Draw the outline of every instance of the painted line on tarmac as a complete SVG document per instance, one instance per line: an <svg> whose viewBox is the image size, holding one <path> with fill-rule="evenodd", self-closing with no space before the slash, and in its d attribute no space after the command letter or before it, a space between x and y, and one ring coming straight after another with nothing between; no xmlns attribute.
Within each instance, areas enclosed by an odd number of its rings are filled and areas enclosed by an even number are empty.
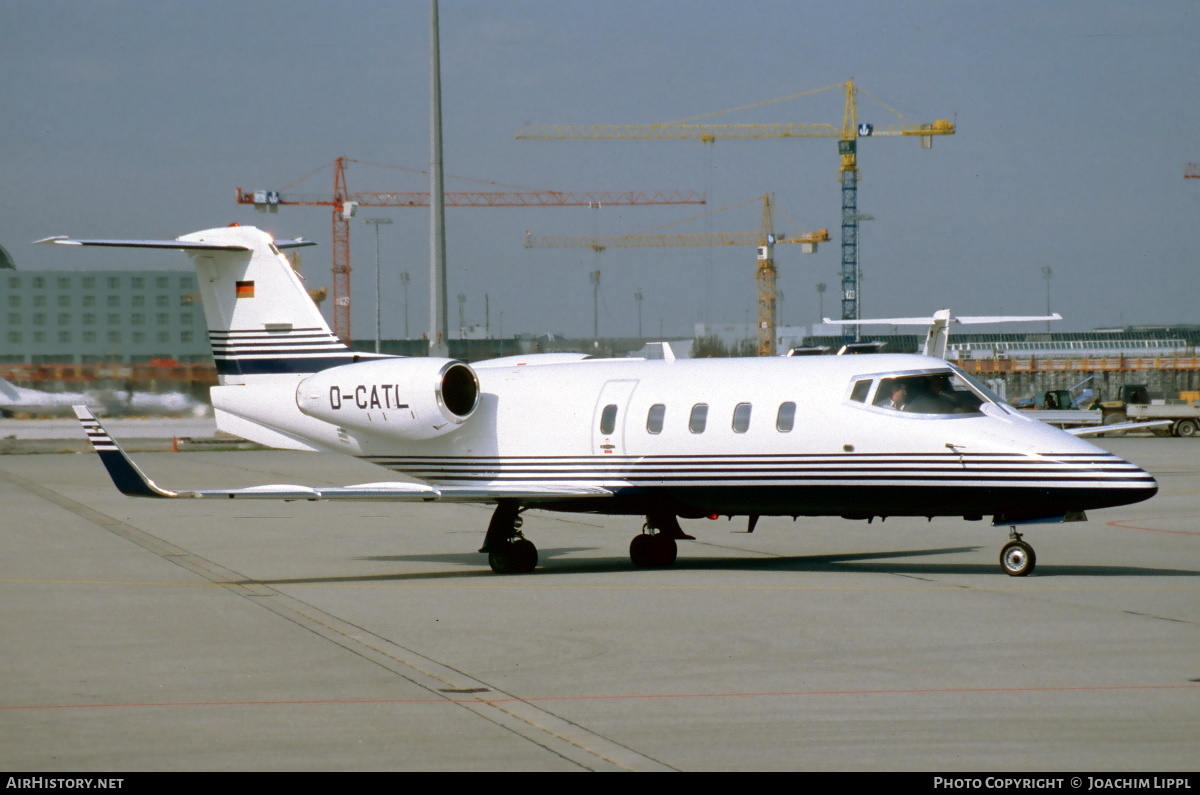
<svg viewBox="0 0 1200 795"><path fill-rule="evenodd" d="M218 707L268 706L319 706L433 704L458 705L561 702L606 701L721 699L747 699L793 697L922 695L1004 695L1022 693L1066 693L1172 691L1182 690L1200 692L1200 684L1153 684L1139 685L1049 686L958 688L890 688L872 689L690 693L593 694L465 699L440 698L376 699L298 699L124 703L13 705L0 706L0 712L13 711Z"/></svg>
<svg viewBox="0 0 1200 795"><path fill-rule="evenodd" d="M1143 522L1141 521L1149 522L1168 519L1184 521L1186 517L1149 517L1142 519L1118 520L1106 522L1106 525L1123 529L1130 529L1171 534L1192 535L1200 535L1200 532L1192 531L1172 530L1160 528L1139 526L1128 524L1128 522L1136 521Z"/></svg>

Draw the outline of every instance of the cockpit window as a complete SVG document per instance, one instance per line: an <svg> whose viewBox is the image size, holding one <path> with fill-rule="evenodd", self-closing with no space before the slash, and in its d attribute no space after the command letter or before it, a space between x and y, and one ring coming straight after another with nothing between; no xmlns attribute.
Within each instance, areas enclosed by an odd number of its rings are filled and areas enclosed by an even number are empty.
<svg viewBox="0 0 1200 795"><path fill-rule="evenodd" d="M987 395L979 394L958 372L943 372L906 375L881 378L872 404L881 408L915 414L932 415L947 415L978 414Z"/></svg>
<svg viewBox="0 0 1200 795"><path fill-rule="evenodd" d="M870 379L856 381L850 396L850 399L856 402L863 403L866 401L871 386L873 381Z"/></svg>

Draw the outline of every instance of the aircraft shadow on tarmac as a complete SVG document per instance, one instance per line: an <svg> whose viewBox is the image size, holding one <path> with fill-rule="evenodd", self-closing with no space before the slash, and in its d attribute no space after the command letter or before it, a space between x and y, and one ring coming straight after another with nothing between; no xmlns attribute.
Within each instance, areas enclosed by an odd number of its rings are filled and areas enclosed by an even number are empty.
<svg viewBox="0 0 1200 795"><path fill-rule="evenodd" d="M633 569L627 556L590 559L570 558L566 556L595 549L586 547L539 548L540 565L530 576L547 576L592 573L659 573L667 571L714 571L838 573L875 573L920 576L951 575L987 575L1006 582L994 561L942 563L920 562L910 559L977 552L981 547L964 547L824 555L757 558L714 557L694 558L680 557L670 569ZM390 574L259 580L253 581L265 585L347 584L396 583L452 579L496 579L482 553L463 553L449 554L407 555L363 557L356 560L387 562L442 563L468 568L451 571L402 572ZM1038 578L1061 576L1115 577L1199 577L1200 571L1127 566L1041 564L1032 576ZM517 585L522 578L501 578Z"/></svg>

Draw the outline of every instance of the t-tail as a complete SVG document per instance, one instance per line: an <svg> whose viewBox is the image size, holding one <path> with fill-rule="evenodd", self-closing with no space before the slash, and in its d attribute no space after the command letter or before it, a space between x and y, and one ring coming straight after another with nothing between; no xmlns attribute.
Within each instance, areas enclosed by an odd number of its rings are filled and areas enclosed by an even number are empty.
<svg viewBox="0 0 1200 795"><path fill-rule="evenodd" d="M171 249L183 250L192 260L196 270L217 372L221 384L249 384L281 380L296 381L296 377L370 357L356 354L335 337L282 250L315 244L305 241L276 241L267 233L254 227L236 225L191 233L172 240L110 240L50 238L37 242L67 245Z"/></svg>

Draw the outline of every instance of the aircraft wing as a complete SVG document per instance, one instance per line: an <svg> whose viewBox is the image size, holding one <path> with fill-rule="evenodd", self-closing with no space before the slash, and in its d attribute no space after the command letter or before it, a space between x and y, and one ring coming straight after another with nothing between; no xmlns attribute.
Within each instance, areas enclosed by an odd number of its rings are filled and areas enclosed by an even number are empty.
<svg viewBox="0 0 1200 795"><path fill-rule="evenodd" d="M128 496L155 498L306 500L461 502L487 503L502 499L513 499L528 503L576 498L591 498L612 496L612 492L601 487L569 485L474 487L450 487L401 482L377 482L338 487L313 487L290 484L275 484L236 489L217 489L173 491L161 488L145 475L114 439L106 432L87 406L73 406L89 440L119 491Z"/></svg>
<svg viewBox="0 0 1200 795"><path fill-rule="evenodd" d="M1146 422L1131 422L1063 429L1067 433L1077 437L1099 435L1111 433L1122 433L1132 430L1149 430L1155 428L1163 428L1172 425L1173 421L1169 420ZM1031 413L1035 419L1037 413Z"/></svg>
<svg viewBox="0 0 1200 795"><path fill-rule="evenodd" d="M1062 316L1056 312L1050 315L1036 316L948 316L944 318L948 323L967 324L984 324L993 323L1061 320ZM939 318L933 316L924 317L884 318L846 320L835 320L823 317L823 324L839 325L929 325Z"/></svg>

